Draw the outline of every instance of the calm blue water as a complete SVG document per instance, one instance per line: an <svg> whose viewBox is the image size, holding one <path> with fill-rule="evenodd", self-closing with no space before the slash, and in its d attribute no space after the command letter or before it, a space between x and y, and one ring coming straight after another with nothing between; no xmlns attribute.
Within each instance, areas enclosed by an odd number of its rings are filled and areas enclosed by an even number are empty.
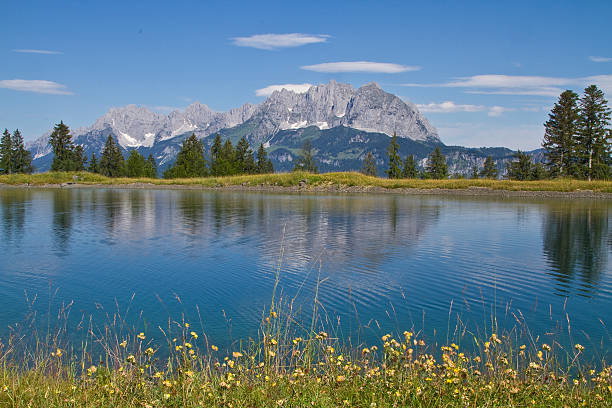
<svg viewBox="0 0 612 408"><path fill-rule="evenodd" d="M40 324L62 304L72 301L69 330L83 330L78 321L91 317L100 324L119 307L125 317L154 337L159 336L158 326L167 327L169 319L180 320L182 315L217 344L228 345L237 339L256 335L263 308L269 305L277 267L284 300L295 300L295 310L308 323L318 281L320 310L328 326L341 326L339 334L354 341L370 340L389 331L401 331L412 328L434 337L453 331L458 319L475 333L489 330L494 315L500 325L510 327L522 315L533 333L567 339L569 315L572 341L578 341L604 353L611 350L612 300L612 201L476 198L433 196L313 195L155 190L87 189L0 189L0 336L4 336L31 311L36 311Z"/></svg>

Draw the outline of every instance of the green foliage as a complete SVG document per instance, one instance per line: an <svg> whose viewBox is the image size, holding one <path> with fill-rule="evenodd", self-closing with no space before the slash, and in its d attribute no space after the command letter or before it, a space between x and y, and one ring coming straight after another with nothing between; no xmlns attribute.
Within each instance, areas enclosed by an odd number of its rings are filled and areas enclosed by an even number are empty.
<svg viewBox="0 0 612 408"><path fill-rule="evenodd" d="M311 173L318 173L318 169L315 161L312 154L312 149L311 145L310 140L306 140L304 144L302 149L302 153L300 159L295 163L294 171L305 171Z"/></svg>
<svg viewBox="0 0 612 408"><path fill-rule="evenodd" d="M412 153L411 155L407 156L404 162L404 167L402 173L403 178L408 178L413 179L418 177L418 173L416 165L416 161Z"/></svg>
<svg viewBox="0 0 612 408"><path fill-rule="evenodd" d="M362 167L360 171L362 174L370 176L377 177L377 173L376 162L371 152L368 152L366 156L363 161Z"/></svg>
<svg viewBox="0 0 612 408"><path fill-rule="evenodd" d="M576 143L575 136L577 131L579 118L579 113L577 104L578 100L578 95L570 90L566 90L560 96L557 102L552 109L548 120L545 124L545 133L542 147L546 150L545 154L548 166L553 176L571 176L575 175L575 147Z"/></svg>
<svg viewBox="0 0 612 408"><path fill-rule="evenodd" d="M95 153L92 153L92 154L89 165L87 171L91 173L100 173L99 166Z"/></svg>
<svg viewBox="0 0 612 408"><path fill-rule="evenodd" d="M471 179L477 179L479 178L479 174L478 167L477 165L474 165L472 169Z"/></svg>
<svg viewBox="0 0 612 408"><path fill-rule="evenodd" d="M534 172L534 165L530 156L523 152L518 150L515 156L518 160L507 163L507 177L512 180L517 180L521 181L532 180Z"/></svg>
<svg viewBox="0 0 612 408"><path fill-rule="evenodd" d="M33 172L31 153L25 148L23 138L19 130L15 130L12 136L6 128L0 141L0 174L7 174L24 173L29 174Z"/></svg>
<svg viewBox="0 0 612 408"><path fill-rule="evenodd" d="M176 162L173 166L164 172L164 178L183 178L204 177L208 176L208 170L206 161L204 157L204 148L201 141L193 134L190 137L184 140L181 151L178 153ZM154 158L150 155L149 160Z"/></svg>
<svg viewBox="0 0 612 408"><path fill-rule="evenodd" d="M54 155L51 167L51 171L72 171L84 169L85 160L82 147L79 149L75 149L69 129L62 121L59 124L55 125L54 129L50 136L49 142L52 146Z"/></svg>
<svg viewBox="0 0 612 408"><path fill-rule="evenodd" d="M236 165L238 174L251 174L255 173L256 169L256 165L254 159L253 152L249 144L244 136L239 140L239 141L236 147L235 153Z"/></svg>
<svg viewBox="0 0 612 408"><path fill-rule="evenodd" d="M158 177L158 173L157 164L155 160L151 154L150 153L145 164L145 172L144 177L149 178L156 178Z"/></svg>
<svg viewBox="0 0 612 408"><path fill-rule="evenodd" d="M13 174L13 161L12 157L13 153L13 149L11 135L7 128L5 130L0 141L0 174Z"/></svg>
<svg viewBox="0 0 612 408"><path fill-rule="evenodd" d="M99 173L108 177L121 177L124 173L124 159L122 154L120 148L114 140L111 135L109 135L102 153L99 165Z"/></svg>
<svg viewBox="0 0 612 408"><path fill-rule="evenodd" d="M448 177L448 168L445 156L441 152L439 147L435 147L437 148L431 153L427 167L426 174L428 174L429 178L436 179L444 179Z"/></svg>
<svg viewBox="0 0 612 408"><path fill-rule="evenodd" d="M125 171L124 176L129 177L138 178L145 177L145 170L147 163L145 159L136 149L131 150L125 162Z"/></svg>
<svg viewBox="0 0 612 408"><path fill-rule="evenodd" d="M74 147L73 154L73 171L84 171L85 169L85 165L87 161L87 159L84 152L83 146L79 145L78 145Z"/></svg>
<svg viewBox="0 0 612 408"><path fill-rule="evenodd" d="M274 169L271 160L267 158L267 153L263 145L261 143L257 153L256 173L263 174L274 173Z"/></svg>
<svg viewBox="0 0 612 408"><path fill-rule="evenodd" d="M480 176L486 178L492 179L496 179L498 176L498 170L492 157L493 156L488 156L486 160L485 161L483 170L480 172Z"/></svg>
<svg viewBox="0 0 612 408"><path fill-rule="evenodd" d="M389 145L387 149L387 155L389 159L389 168L385 171L389 179L397 179L402 178L402 172L401 167L402 163L401 159L399 155L399 145L397 141L397 136L394 132Z"/></svg>
<svg viewBox="0 0 612 408"><path fill-rule="evenodd" d="M546 169L542 163L536 163L533 167L531 180L543 180L549 177L549 174Z"/></svg>
<svg viewBox="0 0 612 408"><path fill-rule="evenodd" d="M227 176L237 174L239 173L239 165L237 160L236 153L230 140L228 139L222 144L221 136L217 133L211 148L211 175L216 176ZM246 160L246 156L242 158Z"/></svg>
<svg viewBox="0 0 612 408"><path fill-rule="evenodd" d="M608 129L610 122L610 110L607 105L603 92L594 85L591 85L584 90L584 94L579 101L579 115L577 138L577 156L584 175L589 181L593 178L598 179L606 179L610 178L611 168L612 163L610 145L610 129Z"/></svg>

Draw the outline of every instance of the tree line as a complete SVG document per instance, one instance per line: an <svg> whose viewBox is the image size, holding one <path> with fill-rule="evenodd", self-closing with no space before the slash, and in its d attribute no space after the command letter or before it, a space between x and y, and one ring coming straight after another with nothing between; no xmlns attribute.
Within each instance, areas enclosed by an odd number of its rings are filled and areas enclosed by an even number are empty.
<svg viewBox="0 0 612 408"><path fill-rule="evenodd" d="M12 134L6 129L5 129L0 139L0 174L32 173L34 169L32 165L31 153L25 149L23 138L20 131L17 128Z"/></svg>

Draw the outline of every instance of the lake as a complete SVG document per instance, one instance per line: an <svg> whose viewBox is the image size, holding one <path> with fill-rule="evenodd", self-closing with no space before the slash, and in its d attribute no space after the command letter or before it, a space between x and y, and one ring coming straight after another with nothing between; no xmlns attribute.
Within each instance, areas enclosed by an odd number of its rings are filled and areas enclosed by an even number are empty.
<svg viewBox="0 0 612 408"><path fill-rule="evenodd" d="M0 336L5 336L33 310L37 315L37 323L43 326L61 305L72 301L69 330L77 334L88 317L101 323L118 308L126 319L153 337L162 337L157 326L168 327L168 319L188 320L218 345L229 346L233 341L256 335L264 307L269 307L277 270L280 298L293 303L296 315L308 325L317 290L319 312L332 331L355 344L407 329L422 330L426 336L443 340L458 324L475 333L491 333L492 318L507 329L523 318L532 334L561 341L579 341L600 355L610 355L612 314L612 201L439 196L282 194L241 192L147 189L0 189Z"/></svg>

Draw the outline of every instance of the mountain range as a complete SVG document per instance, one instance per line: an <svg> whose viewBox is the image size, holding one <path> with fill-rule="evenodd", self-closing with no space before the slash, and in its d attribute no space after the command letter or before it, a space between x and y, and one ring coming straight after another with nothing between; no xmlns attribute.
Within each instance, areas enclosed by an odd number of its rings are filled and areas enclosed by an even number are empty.
<svg viewBox="0 0 612 408"><path fill-rule="evenodd" d="M470 148L443 145L437 131L413 104L383 90L375 83L364 85L356 90L350 85L331 81L327 84L312 86L304 94L284 89L275 91L264 101L257 105L249 103L226 112L216 112L205 105L195 102L183 111L175 110L167 116L153 112L147 108L134 105L111 109L91 126L72 130L74 144L82 145L89 158L93 152L99 157L109 134L117 141L125 154L133 148L146 156L152 154L161 170L173 163L184 139L193 133L209 147L216 133L236 144L243 135L255 150L263 143L277 171L291 171L305 141L309 139L320 171L335 171L358 170L366 154L372 151L381 175L387 165L386 150L392 135L397 134L402 158L413 153L420 167L426 165L428 156L437 145L447 157L450 173L469 174L474 165L482 166L487 156L492 155L501 171L505 170L505 162L511 160L514 152L506 148ZM52 150L48 142L50 131L28 145L36 171L49 170L52 159ZM541 155L539 151L533 151L536 161Z"/></svg>

